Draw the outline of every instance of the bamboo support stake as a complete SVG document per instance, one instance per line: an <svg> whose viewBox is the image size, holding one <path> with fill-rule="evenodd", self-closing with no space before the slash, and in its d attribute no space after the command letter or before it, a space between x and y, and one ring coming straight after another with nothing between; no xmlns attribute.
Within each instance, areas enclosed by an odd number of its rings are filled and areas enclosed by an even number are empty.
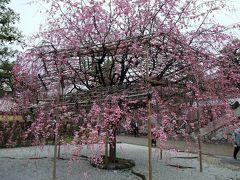
<svg viewBox="0 0 240 180"><path fill-rule="evenodd" d="M203 172L202 161L202 148L201 135L199 131L198 135L198 141L199 155L199 160L200 172ZM198 126L199 130L200 130L200 116L199 103L197 99L197 112Z"/></svg>
<svg viewBox="0 0 240 180"><path fill-rule="evenodd" d="M147 114L148 122L148 169L149 173L148 178L150 180L152 180L152 145L151 140L152 142L151 127L151 121L150 117L151 113L151 106L150 101L148 98L147 110L148 116ZM149 73L149 60L148 45L145 46L146 56L146 85L148 85Z"/></svg>
<svg viewBox="0 0 240 180"><path fill-rule="evenodd" d="M164 159L163 158L163 150L159 145L160 153L160 160ZM158 104L157 107L158 113L160 110L160 108ZM162 124L162 123L163 122L159 123ZM157 118L159 118L158 116ZM167 93L167 95L168 95L168 94Z"/></svg>
<svg viewBox="0 0 240 180"><path fill-rule="evenodd" d="M200 172L203 172L202 161L202 150L201 137L199 133L198 137L198 141L199 153L199 160Z"/></svg>
<svg viewBox="0 0 240 180"><path fill-rule="evenodd" d="M56 167L57 157L58 155L60 159L60 144L59 147L59 151L57 147L58 145L58 135L57 122L59 118L59 113L58 106L60 102L60 99L63 94L63 89L61 85L61 80L59 80L58 87L57 102L56 101L57 106L57 110L55 110L56 115L55 118L56 116L55 123L55 131L54 146L54 152L53 167L53 180L56 180ZM61 68L60 70L62 70Z"/></svg>
<svg viewBox="0 0 240 180"><path fill-rule="evenodd" d="M56 169L57 155L57 132L55 132L54 141L54 152L53 167L53 180L56 180ZM55 121L55 131L57 127L56 123L56 119Z"/></svg>
<svg viewBox="0 0 240 180"><path fill-rule="evenodd" d="M149 168L148 166L149 174L149 180L152 180L152 151L151 153L152 149L152 145L151 140L152 142L151 127L151 120L149 116L150 116L151 110L150 102L148 102L148 162L149 160L148 164Z"/></svg>

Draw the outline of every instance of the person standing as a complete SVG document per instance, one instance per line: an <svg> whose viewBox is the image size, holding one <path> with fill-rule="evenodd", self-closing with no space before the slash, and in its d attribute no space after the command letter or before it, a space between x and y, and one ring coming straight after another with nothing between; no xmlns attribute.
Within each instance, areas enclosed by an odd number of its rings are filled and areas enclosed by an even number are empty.
<svg viewBox="0 0 240 180"><path fill-rule="evenodd" d="M139 132L138 123L136 120L135 125L135 137L138 137L139 136Z"/></svg>
<svg viewBox="0 0 240 180"><path fill-rule="evenodd" d="M234 136L233 134L234 140L234 151L233 155L234 159L237 159L237 155L240 149L240 128L237 128L234 132Z"/></svg>
<svg viewBox="0 0 240 180"><path fill-rule="evenodd" d="M151 136L152 138L151 143L152 147L156 147L157 143L156 145L156 140L155 133L154 133L156 129L155 128L155 124L151 124Z"/></svg>

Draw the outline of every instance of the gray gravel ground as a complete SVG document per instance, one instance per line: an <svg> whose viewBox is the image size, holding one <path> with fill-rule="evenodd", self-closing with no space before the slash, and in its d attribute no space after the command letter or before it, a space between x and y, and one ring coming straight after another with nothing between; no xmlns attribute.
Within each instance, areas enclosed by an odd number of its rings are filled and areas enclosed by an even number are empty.
<svg viewBox="0 0 240 180"><path fill-rule="evenodd" d="M160 161L159 154L159 150L153 147L153 180L231 180L240 180L240 166L237 166L224 163L217 158L206 156L203 157L203 172L199 173L199 162L195 154L186 153L173 151L174 150L163 151L163 159ZM52 180L52 169L53 164L52 160L53 154L53 146L45 146L41 148L37 147L20 148L4 149L0 149L0 180ZM82 157L77 161L70 161L73 150L72 146L66 145L61 147L61 157L64 158L57 161L57 176L58 180L114 180L112 179L121 180L136 180L141 178L131 173L131 170L118 171L100 170L92 167L86 158ZM127 144L118 144L117 148L118 157L135 160L136 165L133 170L146 176L148 175L147 159L148 159L147 147ZM92 151L84 147L80 155L90 156L89 155ZM192 168L181 168L169 166L170 165L183 166Z"/></svg>

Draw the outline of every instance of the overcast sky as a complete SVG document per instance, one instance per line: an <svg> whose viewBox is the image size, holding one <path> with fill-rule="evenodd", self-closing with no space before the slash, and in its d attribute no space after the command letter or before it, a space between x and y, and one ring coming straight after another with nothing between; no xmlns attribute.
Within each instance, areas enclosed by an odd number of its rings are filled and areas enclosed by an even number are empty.
<svg viewBox="0 0 240 180"><path fill-rule="evenodd" d="M20 15L20 22L18 25L19 29L22 31L25 36L31 36L33 33L38 32L38 31L40 24L44 24L44 21L46 17L44 14L45 10L46 12L46 7L41 3L42 4L39 3L29 4L30 0L11 0L11 2L10 7L16 12Z"/></svg>
<svg viewBox="0 0 240 180"><path fill-rule="evenodd" d="M20 22L18 25L18 27L23 33L26 37L31 36L33 33L38 32L39 26L40 24L44 24L44 19L46 18L44 14L46 7L47 6L39 3L35 3L30 5L28 2L32 1L30 0L11 0L11 4L10 5L12 9L16 12L20 14ZM221 21L221 24L228 25L235 23L239 23L240 21L240 0L226 0L231 6L231 7L235 9L230 12L221 12L219 13L215 16L220 23ZM237 35L240 35L239 31Z"/></svg>

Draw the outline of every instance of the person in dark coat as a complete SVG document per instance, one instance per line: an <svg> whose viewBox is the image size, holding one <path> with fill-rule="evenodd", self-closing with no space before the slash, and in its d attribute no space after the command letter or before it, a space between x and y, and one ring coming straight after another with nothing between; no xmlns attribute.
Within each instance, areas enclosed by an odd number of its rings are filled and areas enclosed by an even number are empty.
<svg viewBox="0 0 240 180"><path fill-rule="evenodd" d="M154 133L154 129L155 127L152 123L151 128L151 143L152 147L156 147L156 138Z"/></svg>
<svg viewBox="0 0 240 180"><path fill-rule="evenodd" d="M138 123L133 121L131 123L131 127L133 131L134 137L140 136L139 135Z"/></svg>
<svg viewBox="0 0 240 180"><path fill-rule="evenodd" d="M234 141L234 150L233 155L234 159L237 159L237 155L240 149L240 128L239 128L235 130L233 135Z"/></svg>

